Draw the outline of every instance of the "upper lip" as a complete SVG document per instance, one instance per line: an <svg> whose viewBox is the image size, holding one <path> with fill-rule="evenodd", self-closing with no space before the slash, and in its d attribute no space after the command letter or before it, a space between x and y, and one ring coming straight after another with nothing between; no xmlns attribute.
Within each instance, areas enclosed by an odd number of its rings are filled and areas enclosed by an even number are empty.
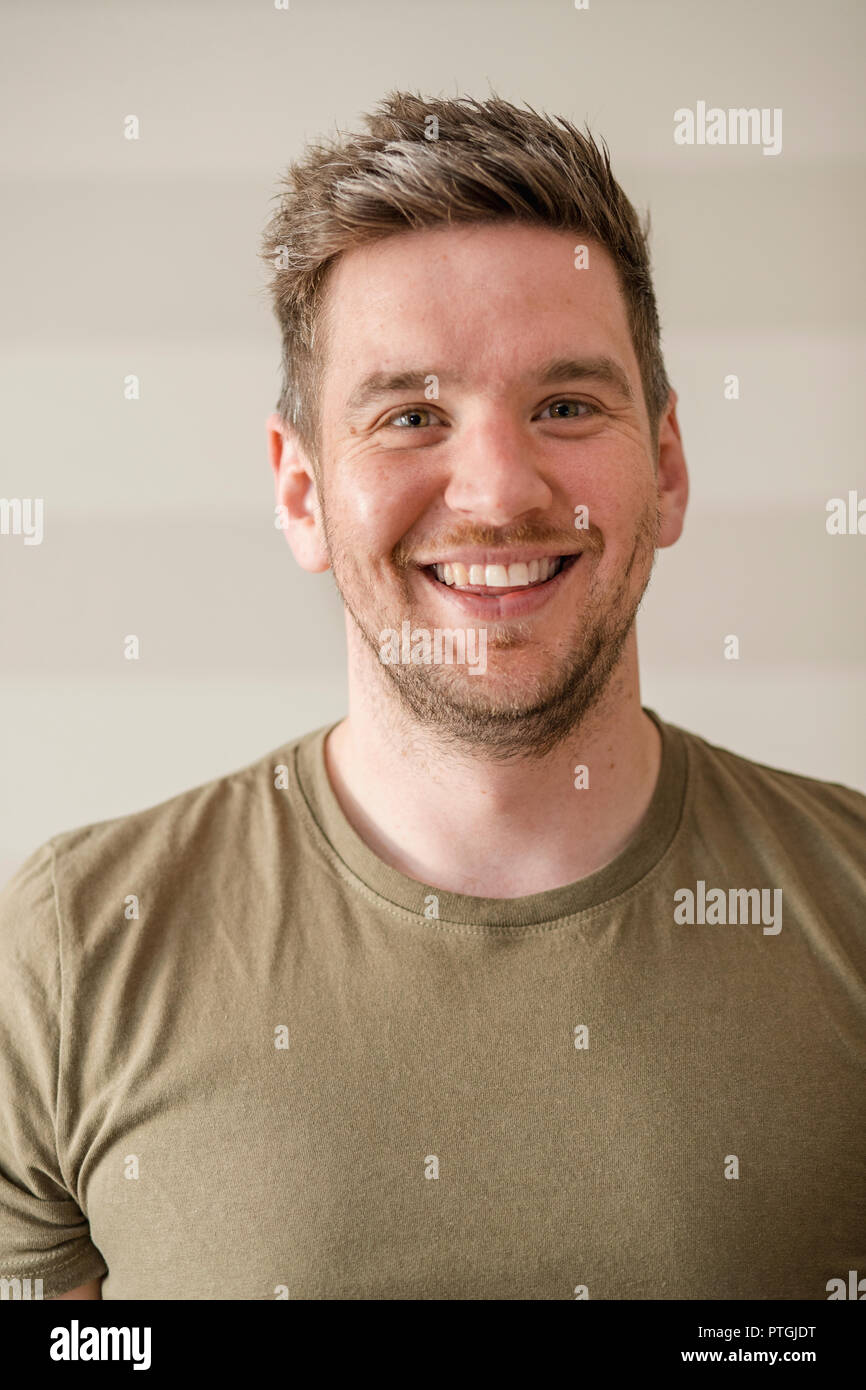
<svg viewBox="0 0 866 1390"><path fill-rule="evenodd" d="M438 556L416 558L415 563L420 567L427 567L438 564L459 563L467 567L474 565L501 565L506 566L519 563L528 563L532 560L566 558L580 554L580 550L566 551L540 547L530 547L525 549L511 551L491 549L472 551L464 549L449 551Z"/></svg>

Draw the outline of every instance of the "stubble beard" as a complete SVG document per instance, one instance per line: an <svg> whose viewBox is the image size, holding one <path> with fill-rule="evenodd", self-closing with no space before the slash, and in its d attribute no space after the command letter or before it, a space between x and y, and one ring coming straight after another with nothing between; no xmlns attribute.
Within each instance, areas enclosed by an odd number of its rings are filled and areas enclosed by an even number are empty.
<svg viewBox="0 0 866 1390"><path fill-rule="evenodd" d="M383 663L380 658L381 634L389 628L399 631L402 620L413 611L407 574L397 572L405 594L400 620L395 623L376 611L376 591L352 562L329 526L323 500L322 516L335 582L347 610L371 655L371 663L389 701L395 699L403 715L417 730L430 732L446 748L496 761L543 757L574 736L598 705L616 671L652 573L661 517L655 506L647 508L638 523L633 550L612 594L607 598L592 576L579 617L557 645L558 668L551 676L497 676L498 694L485 689L486 676L470 675L468 668L443 664ZM531 643L532 623L517 621L487 623L488 670L495 653ZM588 548L580 563L602 554L602 541ZM423 615L411 618L412 628L425 625ZM356 584L349 584L347 576L353 568Z"/></svg>

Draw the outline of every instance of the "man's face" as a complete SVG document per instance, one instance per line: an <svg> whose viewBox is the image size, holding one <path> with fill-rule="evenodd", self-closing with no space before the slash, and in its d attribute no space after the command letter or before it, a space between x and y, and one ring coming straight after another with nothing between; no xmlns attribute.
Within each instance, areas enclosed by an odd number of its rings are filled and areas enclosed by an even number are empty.
<svg viewBox="0 0 866 1390"><path fill-rule="evenodd" d="M658 546L678 536L681 518L664 495L624 303L612 261L603 248L589 242L589 268L575 269L575 235L512 222L404 233L340 258L326 289L326 361L320 397L320 502L327 555L354 627L349 639L416 720L451 740L504 756L550 750L574 728L603 693L624 652ZM486 630L486 670L473 672L469 665L381 661L386 630L400 634L407 620L411 630Z"/></svg>

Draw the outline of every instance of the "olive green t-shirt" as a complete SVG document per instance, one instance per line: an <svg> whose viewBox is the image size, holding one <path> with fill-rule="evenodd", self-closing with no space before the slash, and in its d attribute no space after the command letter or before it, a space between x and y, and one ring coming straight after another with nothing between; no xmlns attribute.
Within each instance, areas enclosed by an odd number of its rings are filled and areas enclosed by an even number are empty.
<svg viewBox="0 0 866 1390"><path fill-rule="evenodd" d="M58 835L31 856L0 895L0 1278L42 1279L46 1299L104 1273L104 1299L827 1299L830 1281L866 1274L866 797L850 788L763 767L646 712L662 730L662 766L649 810L626 848L609 864L575 884L515 899L485 899L437 890L387 867L350 828L327 781L321 728L248 766L144 811Z"/></svg>

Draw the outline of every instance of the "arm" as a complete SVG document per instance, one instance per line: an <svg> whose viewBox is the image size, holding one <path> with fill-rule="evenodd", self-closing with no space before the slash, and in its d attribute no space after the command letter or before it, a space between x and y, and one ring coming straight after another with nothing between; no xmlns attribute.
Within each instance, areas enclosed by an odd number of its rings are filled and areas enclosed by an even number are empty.
<svg viewBox="0 0 866 1390"><path fill-rule="evenodd" d="M33 1265L44 1260L44 1293L37 1283L38 1297L56 1301L50 1290L68 1285L62 1299L101 1300L101 1278L108 1269L90 1238L89 1225L70 1187L57 1148L57 1099L60 1092L61 1033L63 994L60 964L61 923L53 865L54 845L49 841L31 855L0 891L0 1273L22 1265L33 1274ZM69 1290L68 1278L101 1267L101 1271ZM59 1261L62 1269L55 1271L51 1261Z"/></svg>
<svg viewBox="0 0 866 1390"><path fill-rule="evenodd" d="M89 1282L47 1301L75 1300L101 1300L101 1285L103 1275Z"/></svg>

